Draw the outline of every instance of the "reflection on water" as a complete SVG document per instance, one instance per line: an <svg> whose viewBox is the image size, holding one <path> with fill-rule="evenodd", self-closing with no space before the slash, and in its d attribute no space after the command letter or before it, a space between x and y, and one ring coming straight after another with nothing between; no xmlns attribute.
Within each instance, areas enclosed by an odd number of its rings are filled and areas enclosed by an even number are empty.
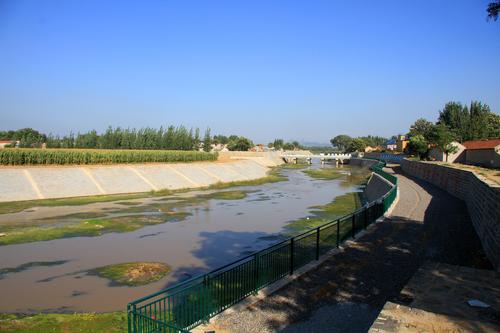
<svg viewBox="0 0 500 333"><path fill-rule="evenodd" d="M246 194L237 193L227 194L210 197L207 193L198 191L164 198L151 198L91 204L83 206L39 207L18 213L0 215L0 226L22 223L30 224L43 223L64 224L105 217L130 219L136 216L158 218L173 211L188 213L175 223L169 222L149 225L130 232L109 233L96 237L78 237L4 246L0 246L0 269L14 268L0 278L0 312L79 311L106 311L123 310L129 301L159 290L173 283L207 271L278 242L287 223L309 215L313 206L329 203L336 197L345 193L360 190L358 183L368 175L365 171L358 176L346 176L333 180L320 180L312 179L299 170L289 169L282 172L289 177L288 181L255 186L240 187L223 191L241 190ZM172 273L160 281L141 287L111 286L106 279L84 273L94 268L111 264L136 261L152 261L163 262L172 267ZM35 263L58 263L44 265ZM16 272L15 267L24 267ZM236 197L226 199L229 194ZM343 167L348 172L352 169Z"/></svg>

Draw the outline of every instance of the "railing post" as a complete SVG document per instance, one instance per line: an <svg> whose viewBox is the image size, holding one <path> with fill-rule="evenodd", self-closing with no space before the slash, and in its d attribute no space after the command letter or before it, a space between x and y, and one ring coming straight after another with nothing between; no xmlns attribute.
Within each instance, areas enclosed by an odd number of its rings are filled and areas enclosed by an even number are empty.
<svg viewBox="0 0 500 333"><path fill-rule="evenodd" d="M209 286L209 278L208 274L205 274L203 280L203 288L201 293L202 303L203 318L202 320L204 324L207 324L209 321L211 311L210 306L208 303L210 301L210 297L206 297L210 295Z"/></svg>
<svg viewBox="0 0 500 333"><path fill-rule="evenodd" d="M340 242L340 219L338 219L337 222L337 245L336 243L337 248L339 248Z"/></svg>
<svg viewBox="0 0 500 333"><path fill-rule="evenodd" d="M290 274L293 274L294 270L294 238L291 238L290 243Z"/></svg>
<svg viewBox="0 0 500 333"><path fill-rule="evenodd" d="M368 225L368 204L366 204L365 207L365 209L363 213L364 213L364 219L363 219L365 222L365 230Z"/></svg>
<svg viewBox="0 0 500 333"><path fill-rule="evenodd" d="M257 252L254 256L254 275L255 285L254 294L256 294L258 289L259 289L259 261L258 259L259 257Z"/></svg>
<svg viewBox="0 0 500 333"><path fill-rule="evenodd" d="M352 238L355 238L355 215L357 214L353 213L352 216L352 231L351 229L352 233Z"/></svg>
<svg viewBox="0 0 500 333"><path fill-rule="evenodd" d="M132 306L133 305L129 304L127 306L127 315L128 329L128 333L135 333L133 332L132 331L132 322L131 318L132 312L131 308Z"/></svg>
<svg viewBox="0 0 500 333"><path fill-rule="evenodd" d="M316 237L316 260L319 260L320 250L320 227L317 228Z"/></svg>

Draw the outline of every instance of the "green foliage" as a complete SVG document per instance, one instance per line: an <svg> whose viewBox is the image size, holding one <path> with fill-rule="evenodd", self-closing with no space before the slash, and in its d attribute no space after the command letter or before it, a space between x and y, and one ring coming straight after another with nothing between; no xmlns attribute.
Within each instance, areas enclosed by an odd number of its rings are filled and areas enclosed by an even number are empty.
<svg viewBox="0 0 500 333"><path fill-rule="evenodd" d="M325 205L316 206L310 207L314 209L311 216L294 221L290 223L286 226L286 235L291 236L311 229L322 225L329 221L330 221L348 214L358 209L362 206L362 202L361 193L357 192L350 192L335 198L332 202Z"/></svg>
<svg viewBox="0 0 500 333"><path fill-rule="evenodd" d="M181 162L204 161L212 161L217 159L217 155L204 152L192 151L142 150L109 150L77 149L4 149L0 151L0 165L50 165L95 164L132 163L155 162Z"/></svg>
<svg viewBox="0 0 500 333"><path fill-rule="evenodd" d="M365 141L363 139L359 138L354 138L349 144L346 150L346 152L354 152L358 151L359 152L364 151L365 147L367 146Z"/></svg>
<svg viewBox="0 0 500 333"><path fill-rule="evenodd" d="M422 160L428 153L428 148L429 144L427 140L424 135L420 134L417 134L410 137L409 148L410 153L418 155ZM429 132L429 134L432 130L432 126Z"/></svg>
<svg viewBox="0 0 500 333"><path fill-rule="evenodd" d="M339 151L343 152L347 152L364 151L364 148L368 146L374 147L383 145L387 140L386 138L378 136L374 136L370 135L362 137L353 138L347 135L342 134L335 137L330 140L331 144L335 147L337 147Z"/></svg>
<svg viewBox="0 0 500 333"><path fill-rule="evenodd" d="M444 124L452 131L458 141L462 142L470 140L476 140L494 138L500 137L500 116L492 112L491 111L488 105L473 100L469 108L457 102L451 102L447 103L439 115L438 124Z"/></svg>
<svg viewBox="0 0 500 333"><path fill-rule="evenodd" d="M247 151L251 148L253 147L253 142L249 139L242 136L239 137L231 136L228 145L228 149L232 151Z"/></svg>
<svg viewBox="0 0 500 333"><path fill-rule="evenodd" d="M425 139L428 138L433 126L433 123L423 118L418 118L412 126L411 124L409 135L410 137L417 136L421 136Z"/></svg>
<svg viewBox="0 0 500 333"><path fill-rule="evenodd" d="M213 138L213 143L216 144L227 144L229 142L229 138L227 136L221 135L215 135Z"/></svg>
<svg viewBox="0 0 500 333"><path fill-rule="evenodd" d="M448 155L454 153L458 151L458 147L450 143L456 139L454 133L450 131L448 127L443 124L438 124L432 127L429 137L429 142L437 147L441 151L446 154L446 162L448 158Z"/></svg>
<svg viewBox="0 0 500 333"><path fill-rule="evenodd" d="M498 17L500 10L500 1L497 0L489 3L487 9L488 16L488 20L493 19L495 22L498 18Z"/></svg>
<svg viewBox="0 0 500 333"><path fill-rule="evenodd" d="M313 178L325 180L330 180L339 178L346 175L343 173L338 169L334 168L324 168L322 169L316 169L304 170L303 172Z"/></svg>
<svg viewBox="0 0 500 333"><path fill-rule="evenodd" d="M206 152L210 152L211 148L212 141L210 132L210 128L207 128L207 130L205 132L203 143L203 150Z"/></svg>
<svg viewBox="0 0 500 333"><path fill-rule="evenodd" d="M347 150L353 139L350 136L343 134L339 135L338 135L330 140L331 144L339 149L339 151L345 152Z"/></svg>
<svg viewBox="0 0 500 333"><path fill-rule="evenodd" d="M7 333L78 333L90 332L97 333L122 333L127 331L127 318L125 312L117 312L113 313L86 313L64 314L44 314L28 315L6 314L0 315L0 332Z"/></svg>
<svg viewBox="0 0 500 333"><path fill-rule="evenodd" d="M369 136L359 137L359 139L363 140L366 146L376 147L379 146L384 145L387 140L387 138L378 136L367 135Z"/></svg>
<svg viewBox="0 0 500 333"><path fill-rule="evenodd" d="M40 147L47 139L45 135L31 128L25 128L20 130L12 131L4 131L0 132L0 139L3 140L19 141L19 146L25 148L31 148Z"/></svg>

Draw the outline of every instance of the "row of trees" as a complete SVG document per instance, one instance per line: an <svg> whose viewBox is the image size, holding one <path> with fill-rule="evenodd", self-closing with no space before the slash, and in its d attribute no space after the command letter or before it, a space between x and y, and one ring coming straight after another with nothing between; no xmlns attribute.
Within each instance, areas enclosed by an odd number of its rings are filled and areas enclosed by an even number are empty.
<svg viewBox="0 0 500 333"><path fill-rule="evenodd" d="M303 148L298 141L285 142L283 139L276 139L272 142L268 143L268 148L273 148L277 150L282 150L280 149L286 150L290 150L303 149Z"/></svg>
<svg viewBox="0 0 500 333"><path fill-rule="evenodd" d="M336 147L338 151L343 152L348 152L363 151L367 146L374 147L384 145L388 139L383 137L370 135L361 137L351 137L345 134L341 134L336 136L330 140L332 146Z"/></svg>
<svg viewBox="0 0 500 333"><path fill-rule="evenodd" d="M427 156L431 146L435 147L442 151L446 156L457 151L457 147L452 144L453 141L463 142L471 140L494 139L500 137L500 116L492 112L488 105L473 100L469 107L458 102L449 102L445 106L439 113L438 121L433 123L423 118L418 119L410 128L408 135L410 136L409 148L409 152L423 158Z"/></svg>
<svg viewBox="0 0 500 333"><path fill-rule="evenodd" d="M249 150L253 145L252 141L246 138L240 136L232 135L228 137L221 135L211 136L210 128L206 129L202 138L198 128L194 129L188 129L183 126L176 127L170 126L166 128L161 127L157 129L152 128L130 129L108 127L104 133L100 134L94 130L84 133L73 134L73 133L61 137L50 134L46 135L30 128L27 128L15 131L0 131L0 140L19 141L19 147L26 148L40 148L45 143L47 148L76 148L99 149L135 149L158 150L197 150L201 147L206 151L210 151L212 143L218 143L227 144L229 150Z"/></svg>

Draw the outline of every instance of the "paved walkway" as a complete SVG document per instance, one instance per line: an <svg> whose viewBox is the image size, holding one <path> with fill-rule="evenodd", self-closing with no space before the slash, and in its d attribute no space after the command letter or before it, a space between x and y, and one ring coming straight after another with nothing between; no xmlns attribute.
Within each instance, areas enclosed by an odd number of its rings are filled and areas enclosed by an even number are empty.
<svg viewBox="0 0 500 333"><path fill-rule="evenodd" d="M450 264L480 268L490 269L472 225L464 203L432 185L403 175L395 168L400 186L400 199L391 217L383 222L377 224L355 242L348 244L342 252L332 257L315 269L303 275L295 281L263 300L242 311L220 315L211 326L217 333L226 332L367 332L386 302L391 300L399 303L400 292L424 261L431 260Z"/></svg>

